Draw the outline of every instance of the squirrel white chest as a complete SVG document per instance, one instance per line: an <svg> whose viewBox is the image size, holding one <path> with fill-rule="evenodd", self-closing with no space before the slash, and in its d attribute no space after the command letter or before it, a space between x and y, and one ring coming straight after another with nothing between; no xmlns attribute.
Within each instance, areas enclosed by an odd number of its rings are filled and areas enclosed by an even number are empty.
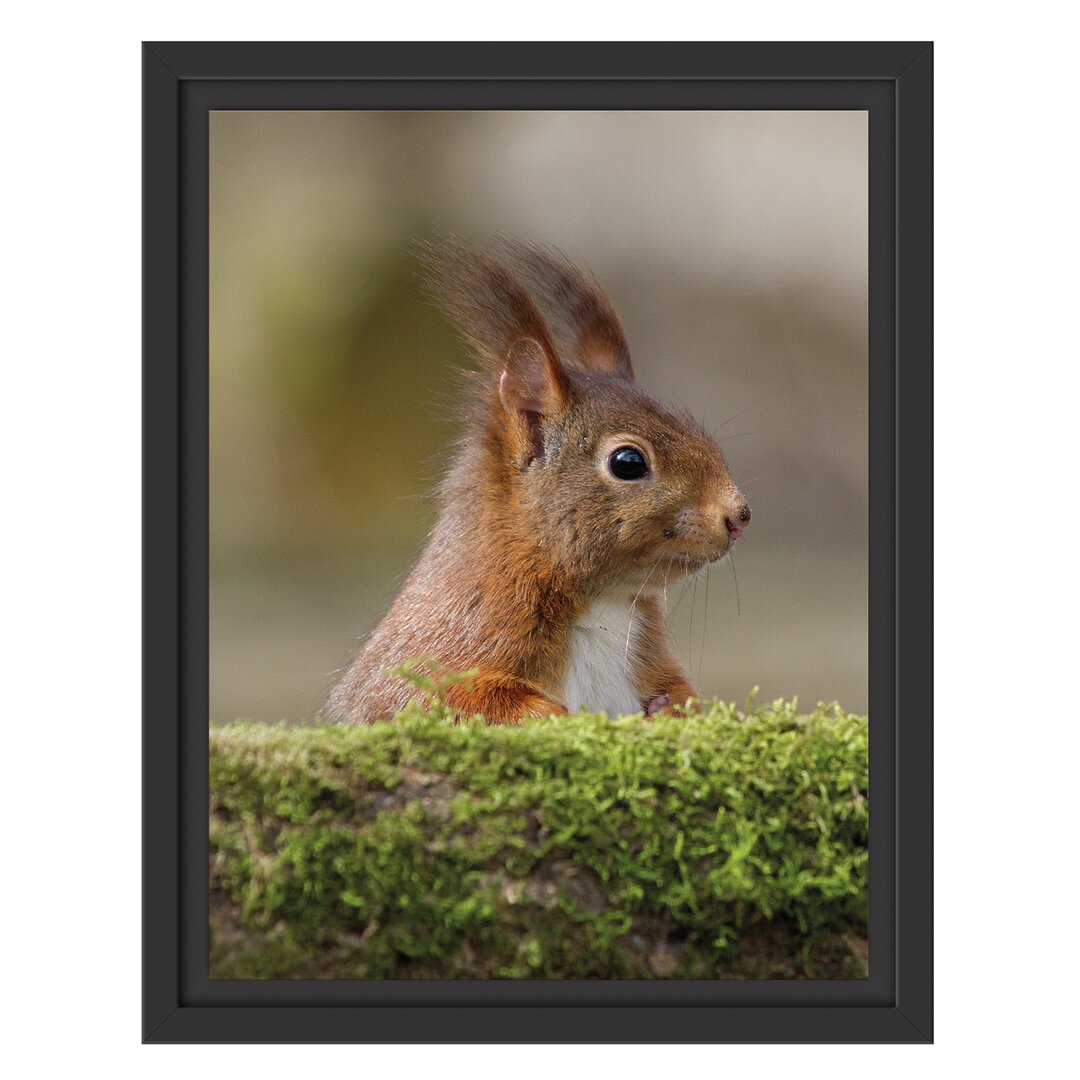
<svg viewBox="0 0 1080 1080"><path fill-rule="evenodd" d="M642 711L642 704L635 685L633 662L637 641L637 627L634 621L634 605L628 597L606 598L596 600L571 629L569 655L561 691L561 699L569 711L586 710L615 716Z"/></svg>

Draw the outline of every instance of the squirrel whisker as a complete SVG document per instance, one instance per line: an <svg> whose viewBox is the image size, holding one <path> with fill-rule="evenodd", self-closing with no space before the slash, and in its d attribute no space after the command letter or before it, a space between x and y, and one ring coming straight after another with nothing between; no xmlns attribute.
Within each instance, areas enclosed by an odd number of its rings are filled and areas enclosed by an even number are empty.
<svg viewBox="0 0 1080 1080"><path fill-rule="evenodd" d="M705 594L704 613L702 633L702 642L699 656L698 675L699 684L702 677L704 659L704 655L707 638L707 628L709 609L709 588L710 576L709 571L710 567L707 565L705 575Z"/></svg>
<svg viewBox="0 0 1080 1080"><path fill-rule="evenodd" d="M628 659L633 626L633 618L636 610L636 606L639 599L650 578L664 556L662 554L656 561L650 569L633 600L630 609L625 651L624 652L624 660Z"/></svg>
<svg viewBox="0 0 1080 1080"><path fill-rule="evenodd" d="M737 608L737 614L741 615L741 604L739 594L739 589L733 556L733 552L729 552L729 559L731 567L735 589Z"/></svg>

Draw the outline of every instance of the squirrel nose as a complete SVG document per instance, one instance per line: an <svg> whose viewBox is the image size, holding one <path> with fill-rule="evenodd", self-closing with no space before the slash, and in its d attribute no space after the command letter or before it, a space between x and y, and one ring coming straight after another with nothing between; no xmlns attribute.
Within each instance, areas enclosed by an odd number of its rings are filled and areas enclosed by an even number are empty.
<svg viewBox="0 0 1080 1080"><path fill-rule="evenodd" d="M732 539L738 538L745 529L751 518L751 510L744 500L739 507L733 510L732 514L725 516L725 525Z"/></svg>

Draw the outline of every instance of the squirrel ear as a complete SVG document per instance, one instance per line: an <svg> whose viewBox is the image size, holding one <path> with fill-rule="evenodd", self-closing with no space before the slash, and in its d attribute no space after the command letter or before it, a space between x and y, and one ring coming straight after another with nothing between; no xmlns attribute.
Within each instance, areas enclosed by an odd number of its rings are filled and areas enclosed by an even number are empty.
<svg viewBox="0 0 1080 1080"><path fill-rule="evenodd" d="M544 344L534 338L519 338L509 348L499 382L499 397L513 424L518 427L527 448L526 462L543 457L545 449L541 418L561 414L569 402L569 384L566 374L554 353L545 348Z"/></svg>
<svg viewBox="0 0 1080 1080"><path fill-rule="evenodd" d="M634 375L630 354L619 323L607 321L606 316L582 331L579 338L579 354L583 367L588 370L616 376L633 381Z"/></svg>
<svg viewBox="0 0 1080 1080"><path fill-rule="evenodd" d="M503 237L502 245L512 263L522 273L542 307L554 334L560 353L583 370L633 380L634 376L630 353L623 328L610 299L589 273L578 268L555 248Z"/></svg>
<svg viewBox="0 0 1080 1080"><path fill-rule="evenodd" d="M500 399L507 411L533 413L543 416L556 415L564 410L568 397L567 378L557 358L545 350L541 342L533 338L519 338L508 350L499 384Z"/></svg>

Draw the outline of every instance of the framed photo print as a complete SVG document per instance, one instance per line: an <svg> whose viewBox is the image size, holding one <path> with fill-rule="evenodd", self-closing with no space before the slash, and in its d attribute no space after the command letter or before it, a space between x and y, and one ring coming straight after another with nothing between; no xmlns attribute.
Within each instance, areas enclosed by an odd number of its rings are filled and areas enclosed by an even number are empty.
<svg viewBox="0 0 1080 1080"><path fill-rule="evenodd" d="M145 1040L155 1042L524 1042L927 1041L931 1040L932 45L917 43L156 43L144 44L145 336Z"/></svg>

